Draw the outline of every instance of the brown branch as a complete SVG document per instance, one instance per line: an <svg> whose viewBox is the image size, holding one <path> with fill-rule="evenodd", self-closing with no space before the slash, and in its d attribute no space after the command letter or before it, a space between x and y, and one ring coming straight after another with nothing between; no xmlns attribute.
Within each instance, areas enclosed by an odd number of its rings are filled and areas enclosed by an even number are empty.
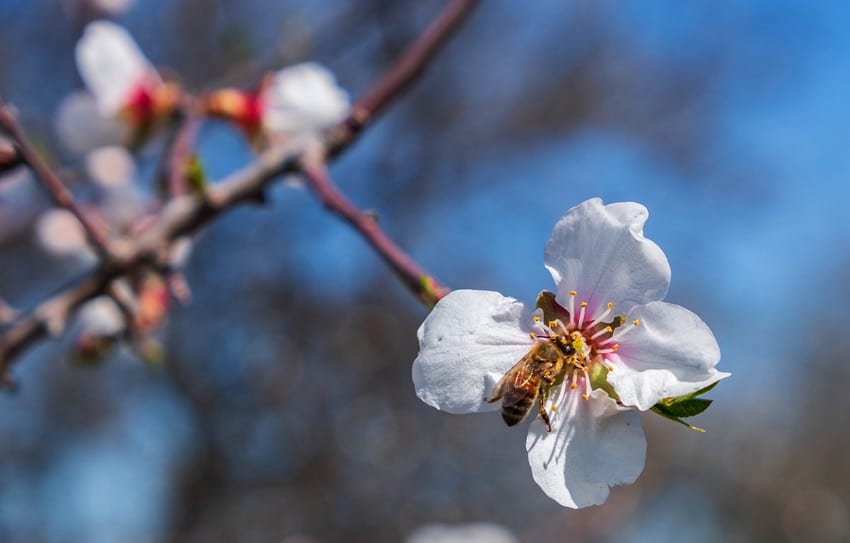
<svg viewBox="0 0 850 543"><path fill-rule="evenodd" d="M362 211L349 201L327 174L323 157L305 153L301 168L309 185L314 191L324 206L350 224L374 249L393 270L406 286L430 308L450 291L414 261L383 232L374 215Z"/></svg>
<svg viewBox="0 0 850 543"><path fill-rule="evenodd" d="M64 183L38 154L22 129L10 107L0 97L0 127L6 130L17 148L23 162L27 164L41 181L55 204L71 212L81 224L90 242L101 257L107 259L111 258L108 236L104 230L100 228L83 212L74 199L73 195Z"/></svg>
<svg viewBox="0 0 850 543"><path fill-rule="evenodd" d="M178 238L191 234L224 212L244 203L262 201L265 187L278 176L298 170L304 150L300 143L265 151L251 164L218 183L209 185L203 197L189 194L170 199L149 226L132 239L118 238L110 241L111 256L91 274L40 303L35 309L15 320L0 338L0 384L12 385L8 372L16 356L44 335L60 330L69 315L86 301L104 293L113 280L145 265L157 266L164 251ZM320 155L334 157L353 143L368 121L388 104L419 74L463 18L477 2L473 0L453 0L403 56L396 66L359 101L352 116L327 134L321 143ZM338 213L354 225L413 290L431 304L448 292L392 243L371 219L359 212L332 184L312 169L310 179L320 198L331 203ZM88 222L79 210L65 187L43 162L26 146L32 155L23 157L52 189L50 193L82 220L85 226ZM5 124L17 142L21 142L20 128L0 101L1 124Z"/></svg>
<svg viewBox="0 0 850 543"><path fill-rule="evenodd" d="M342 152L355 140L357 135L394 99L400 95L425 69L439 50L477 4L479 0L452 0L400 58L389 72L380 79L356 102L349 117L333 130L327 139L327 157L332 158Z"/></svg>
<svg viewBox="0 0 850 543"><path fill-rule="evenodd" d="M0 138L0 174L10 170L21 164L22 160L20 154L14 144L10 141L4 138Z"/></svg>

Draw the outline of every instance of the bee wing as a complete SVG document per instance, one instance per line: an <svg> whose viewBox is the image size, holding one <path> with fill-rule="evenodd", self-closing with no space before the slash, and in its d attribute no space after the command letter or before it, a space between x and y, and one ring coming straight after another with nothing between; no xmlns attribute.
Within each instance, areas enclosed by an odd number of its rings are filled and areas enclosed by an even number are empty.
<svg viewBox="0 0 850 543"><path fill-rule="evenodd" d="M533 350L525 355L513 366L504 375L496 384L491 391L490 396L483 399L488 403L492 403L497 401L502 398L506 388L515 388L524 386L532 376L532 372L530 366L534 360Z"/></svg>

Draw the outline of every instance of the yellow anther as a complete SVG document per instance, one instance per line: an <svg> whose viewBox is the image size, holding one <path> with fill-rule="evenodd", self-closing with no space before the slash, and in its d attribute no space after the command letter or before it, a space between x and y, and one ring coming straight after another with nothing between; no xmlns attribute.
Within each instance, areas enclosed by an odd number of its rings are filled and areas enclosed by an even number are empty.
<svg viewBox="0 0 850 543"><path fill-rule="evenodd" d="M635 319L632 324L634 325L632 326L638 326L640 325L640 321L637 319Z"/></svg>
<svg viewBox="0 0 850 543"><path fill-rule="evenodd" d="M610 333L613 332L613 328L610 326L606 326L605 329L605 331Z"/></svg>
<svg viewBox="0 0 850 543"><path fill-rule="evenodd" d="M551 408L551 412L554 413L557 411L557 407L554 405L552 405Z"/></svg>
<svg viewBox="0 0 850 543"><path fill-rule="evenodd" d="M607 305L607 309L611 310L614 306L615 305L611 302L608 302Z"/></svg>
<svg viewBox="0 0 850 543"><path fill-rule="evenodd" d="M588 302L584 301L580 303L580 307L585 308L588 306Z"/></svg>
<svg viewBox="0 0 850 543"><path fill-rule="evenodd" d="M576 296L577 294L577 292L573 290L571 290L570 292L569 290L569 295L572 296Z"/></svg>
<svg viewBox="0 0 850 543"><path fill-rule="evenodd" d="M612 345L611 348L613 351L617 351L619 347L619 345L620 344L616 343Z"/></svg>
<svg viewBox="0 0 850 543"><path fill-rule="evenodd" d="M589 395L587 394L582 394L582 398L585 400L589 400Z"/></svg>
<svg viewBox="0 0 850 543"><path fill-rule="evenodd" d="M614 371L614 367L610 365L606 365L606 367L609 372L613 372Z"/></svg>
<svg viewBox="0 0 850 543"><path fill-rule="evenodd" d="M541 320L540 316L536 315L533 316L533 320L536 324L537 323L541 322Z"/></svg>
<svg viewBox="0 0 850 543"><path fill-rule="evenodd" d="M530 332L529 335L532 340L536 340L537 336L534 332Z"/></svg>
<svg viewBox="0 0 850 543"><path fill-rule="evenodd" d="M572 389L573 389L577 388L577 383L575 382L571 382L570 387Z"/></svg>
<svg viewBox="0 0 850 543"><path fill-rule="evenodd" d="M557 322L554 320L550 320L548 324L549 327L553 329L555 329L557 326Z"/></svg>

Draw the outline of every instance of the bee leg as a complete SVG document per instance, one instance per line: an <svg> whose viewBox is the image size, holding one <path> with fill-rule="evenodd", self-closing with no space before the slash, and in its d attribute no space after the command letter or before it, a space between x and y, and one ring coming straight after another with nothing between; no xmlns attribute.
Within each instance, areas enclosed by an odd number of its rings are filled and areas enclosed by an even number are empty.
<svg viewBox="0 0 850 543"><path fill-rule="evenodd" d="M546 410L546 400L548 396L548 391L543 391L539 400L539 414L544 423L546 424L548 433L552 431L550 419Z"/></svg>

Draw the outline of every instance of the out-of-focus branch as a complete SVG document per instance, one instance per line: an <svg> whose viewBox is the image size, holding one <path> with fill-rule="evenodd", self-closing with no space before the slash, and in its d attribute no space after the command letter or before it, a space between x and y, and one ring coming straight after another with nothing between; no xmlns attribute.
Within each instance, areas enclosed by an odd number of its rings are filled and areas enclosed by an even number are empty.
<svg viewBox="0 0 850 543"><path fill-rule="evenodd" d="M150 225L132 239L120 238L109 240L110 257L102 262L91 274L47 299L30 312L17 318L0 337L0 384L12 385L8 370L18 354L44 335L60 330L70 314L86 301L106 292L112 281L142 266L162 267L168 263L163 259L172 243L179 238L191 234L224 212L242 203L262 201L265 186L282 174L299 171L305 149L302 144L295 143L265 151L251 164L221 181L208 186L203 196L191 193L170 199ZM453 0L402 57L398 63L364 95L349 118L327 133L319 145L319 156L334 157L354 142L369 120L383 109L420 73L464 17L477 2L473 0ZM448 291L394 245L369 217L365 216L344 197L325 175L323 166L319 170L307 161L310 182L323 202L358 229L402 278L425 301L432 304ZM0 125L6 126L15 142L26 142L21 150L24 159L47 184L58 204L71 210L89 230L91 226L76 205L69 192L54 173L33 152L7 108L0 101Z"/></svg>
<svg viewBox="0 0 850 543"><path fill-rule="evenodd" d="M10 170L21 164L22 159L17 149L12 142L4 138L0 138L0 174Z"/></svg>
<svg viewBox="0 0 850 543"><path fill-rule="evenodd" d="M99 255L105 259L111 259L108 235L93 222L89 218L77 204L72 194L63 182L38 154L21 128L11 108L0 97L0 125L12 139L20 154L22 161L27 164L41 181L55 204L71 212L81 224L88 238Z"/></svg>
<svg viewBox="0 0 850 543"><path fill-rule="evenodd" d="M309 185L315 192L325 207L346 221L371 245L411 291L415 293L430 308L441 298L450 291L435 279L414 261L384 233L378 224L376 216L363 212L351 203L330 178L325 167L324 157L317 153L305 153L301 165L301 169Z"/></svg>
<svg viewBox="0 0 850 543"><path fill-rule="evenodd" d="M351 115L330 134L326 143L328 157L334 157L348 147L362 129L394 99L398 96L419 76L452 34L476 5L479 0L452 0L419 37L405 52L391 69L368 90L354 105Z"/></svg>

